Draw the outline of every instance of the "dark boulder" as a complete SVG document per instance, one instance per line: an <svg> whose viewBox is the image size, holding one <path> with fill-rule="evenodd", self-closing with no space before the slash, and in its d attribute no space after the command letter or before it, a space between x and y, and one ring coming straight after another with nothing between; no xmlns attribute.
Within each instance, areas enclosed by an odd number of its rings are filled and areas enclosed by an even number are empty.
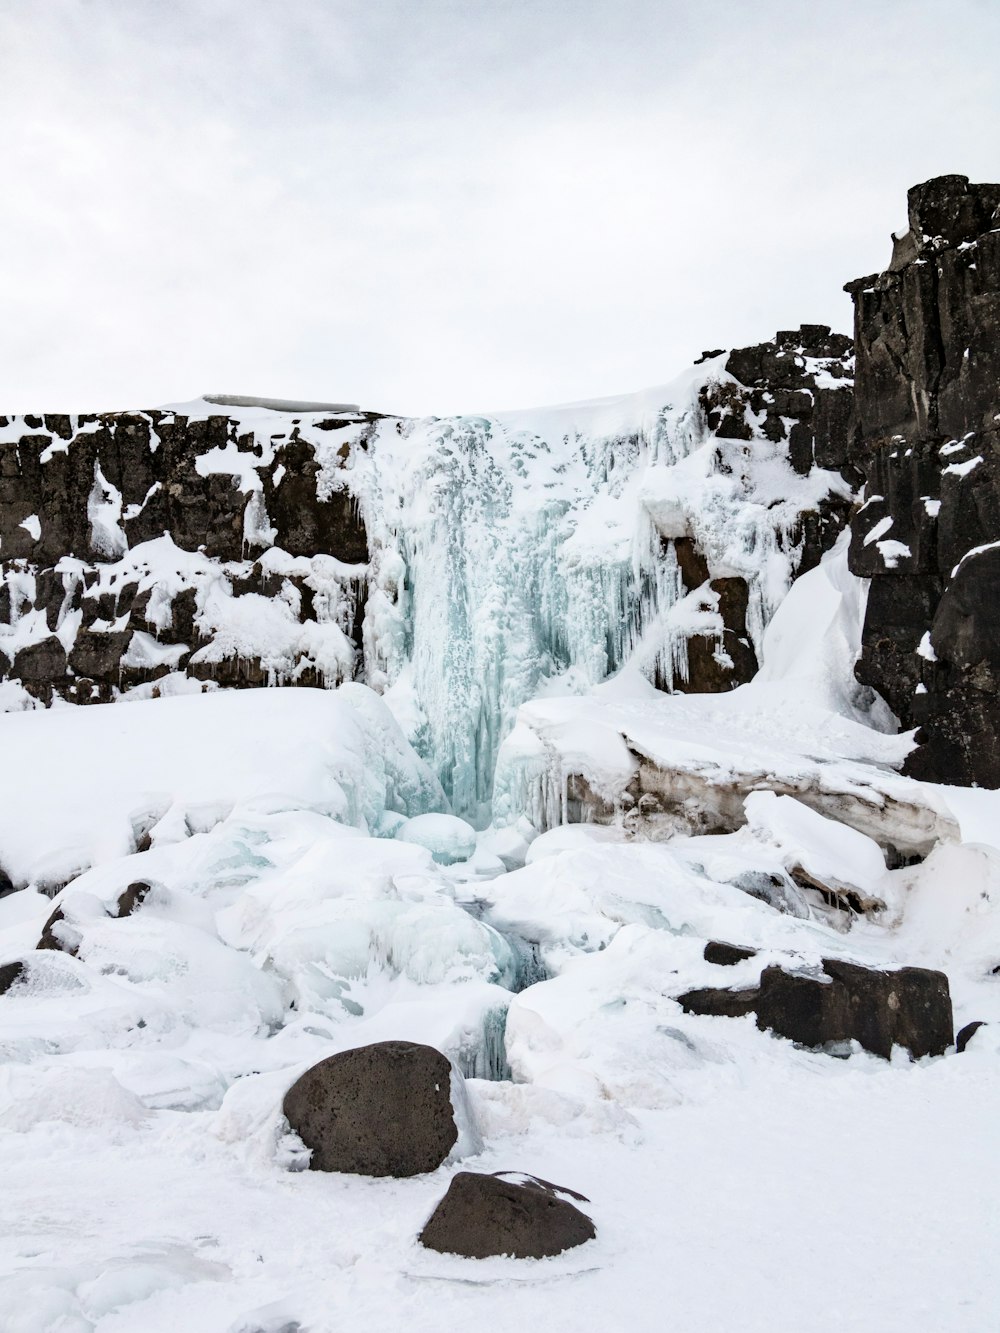
<svg viewBox="0 0 1000 1333"><path fill-rule="evenodd" d="M16 982L26 977L26 969L23 961L18 960L0 966L0 994L7 993Z"/></svg>
<svg viewBox="0 0 1000 1333"><path fill-rule="evenodd" d="M26 685L48 684L65 676L67 665L66 653L60 640L53 635L18 650L11 667L11 675L19 679Z"/></svg>
<svg viewBox="0 0 1000 1333"><path fill-rule="evenodd" d="M451 1092L451 1065L447 1058L433 1047L402 1041L386 1041L335 1054L309 1069L296 1082L284 1097L283 1110L290 1126L312 1152L310 1169L371 1175L405 1177L432 1171L442 1164L459 1138Z"/></svg>
<svg viewBox="0 0 1000 1333"><path fill-rule="evenodd" d="M894 971L881 971L834 959L824 959L822 976L791 973L776 965L764 968L757 988L738 990L706 987L677 997L686 1013L731 1017L755 1013L758 1027L806 1047L821 1048L856 1041L865 1049L888 1060L895 1045L907 1049L913 1058L943 1054L952 1043L953 1019L947 976L934 970L907 967Z"/></svg>
<svg viewBox="0 0 1000 1333"><path fill-rule="evenodd" d="M709 941L704 948L703 955L706 961L721 966L731 966L755 956L758 950L748 947L737 946L721 941Z"/></svg>
<svg viewBox="0 0 1000 1333"><path fill-rule="evenodd" d="M461 1172L456 1175L418 1237L421 1244L432 1250L473 1258L507 1255L517 1258L541 1258L554 1256L596 1237L593 1221L570 1201L588 1202L582 1195L534 1177L510 1173L485 1174Z"/></svg>

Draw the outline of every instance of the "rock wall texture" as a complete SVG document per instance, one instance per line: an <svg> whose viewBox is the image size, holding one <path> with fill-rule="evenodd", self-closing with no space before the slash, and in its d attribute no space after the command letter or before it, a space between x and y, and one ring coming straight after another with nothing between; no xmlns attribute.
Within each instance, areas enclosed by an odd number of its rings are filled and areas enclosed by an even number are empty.
<svg viewBox="0 0 1000 1333"><path fill-rule="evenodd" d="M858 678L881 692L905 728L917 726L919 745L907 762L910 774L932 780L1000 787L1000 316L1000 184L973 185L963 176L945 176L920 184L908 192L909 231L896 239L888 270L847 284L855 304L856 385L849 460L865 475L865 503L852 522L851 569L871 580Z"/></svg>
<svg viewBox="0 0 1000 1333"><path fill-rule="evenodd" d="M352 673L356 659L368 555L365 529L339 467L336 432L367 419L350 411L309 423L313 439L303 439L297 418L275 415L271 438L240 432L239 420L223 414L194 419L173 412L149 411L86 416L0 417L0 678L16 679L38 701L106 702L128 689L152 692L161 677L182 672L193 682L213 680L223 685L334 684Z"/></svg>

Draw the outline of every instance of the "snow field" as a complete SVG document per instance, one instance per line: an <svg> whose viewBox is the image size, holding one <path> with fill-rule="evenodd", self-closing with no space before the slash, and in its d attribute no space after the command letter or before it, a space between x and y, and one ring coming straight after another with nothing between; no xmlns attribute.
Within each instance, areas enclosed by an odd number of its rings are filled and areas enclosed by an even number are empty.
<svg viewBox="0 0 1000 1333"><path fill-rule="evenodd" d="M962 1057L886 1064L859 1051L845 1061L798 1049L745 1021L686 1016L672 997L696 985L751 985L770 961L810 970L825 956L943 968L950 976L958 1026L975 1017L1000 1025L1000 998L992 969L1000 959L1000 852L993 846L945 841L921 864L888 871L879 845L785 796L749 795L746 826L732 833L646 842L623 827L557 829L536 839L524 822L484 833L471 859L439 866L428 848L393 835L401 818L469 839L441 810L440 790L372 692L354 685L340 691L251 691L0 718L6 753L20 778L4 804L0 857L28 884L0 901L0 962L28 957L28 976L0 999L0 1168L4 1181L0 1328L10 1332L260 1328L429 1327L443 1317L515 1331L528 1319L568 1330L597 1320L622 1330L689 1329L988 1329L1000 1295L989 1253L997 1229L989 1183L997 1040L986 1027ZM280 1115L281 1096L300 1071L337 1050L390 1037L426 1041L446 1052L463 1072L483 1151L415 1181L376 1181L311 1173ZM426 1254L415 1236L458 1167L529 1170L589 1195L599 1239L554 1261L473 1261ZM792 884L798 914L778 910L736 886L749 869L780 877L792 862L867 890L885 909L849 926ZM54 904L34 886L75 859L90 863L56 898L76 954L31 951ZM703 961L707 938L758 947L759 955L726 970ZM120 892L140 876L154 886L132 917L112 916ZM949 796L962 818L986 825L986 793ZM135 810L143 811L149 851L135 852Z"/></svg>

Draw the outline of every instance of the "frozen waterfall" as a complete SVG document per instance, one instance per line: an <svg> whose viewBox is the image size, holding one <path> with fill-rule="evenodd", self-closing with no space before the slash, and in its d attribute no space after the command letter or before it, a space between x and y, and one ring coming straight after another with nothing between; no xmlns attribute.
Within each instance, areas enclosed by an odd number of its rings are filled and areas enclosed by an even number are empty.
<svg viewBox="0 0 1000 1333"><path fill-rule="evenodd" d="M582 692L633 659L648 676L669 684L687 676L687 636L723 630L710 593L685 597L672 542L681 535L694 537L714 576L745 576L750 589L752 636L759 640L768 617L789 586L796 558L790 534L802 510L829 490L829 473L801 479L769 441L718 441L708 428L699 397L707 379L727 380L720 363L698 366L667 387L632 396L540 411L377 423L351 477L373 545L373 565L364 631L368 682L385 694L419 751L436 770L454 811L480 824L488 820L496 754L520 704L537 695ZM776 468L783 505L760 491L762 476L773 491Z"/></svg>

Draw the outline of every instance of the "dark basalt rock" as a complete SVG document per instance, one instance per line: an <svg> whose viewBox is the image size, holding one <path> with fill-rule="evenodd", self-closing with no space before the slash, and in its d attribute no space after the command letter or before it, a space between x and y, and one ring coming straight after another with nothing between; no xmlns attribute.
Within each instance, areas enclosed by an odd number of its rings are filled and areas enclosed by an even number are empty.
<svg viewBox="0 0 1000 1333"><path fill-rule="evenodd" d="M908 1049L913 1058L943 1054L952 1043L953 1023L948 980L943 973L921 968L905 968L887 973L834 959L823 959L823 977L789 973L777 965L764 968L757 988L736 991L710 988L689 992L677 998L685 1012L732 1017L755 1013L758 1027L807 1047L820 1048L855 1040L865 1049L888 1060L895 1044Z"/></svg>
<svg viewBox="0 0 1000 1333"><path fill-rule="evenodd" d="M757 949L733 945L722 941L709 941L705 946L703 953L705 960L718 966L731 966L757 955Z"/></svg>
<svg viewBox="0 0 1000 1333"><path fill-rule="evenodd" d="M447 1157L459 1137L451 1097L451 1066L447 1058L434 1048L404 1041L388 1041L353 1049L331 1056L305 1072L285 1095L282 1109L292 1129L312 1151L310 1169L380 1176L406 1177L435 1170Z"/></svg>
<svg viewBox="0 0 1000 1333"><path fill-rule="evenodd" d="M22 648L16 655L12 665L12 674L26 685L43 685L61 679L66 675L67 657L61 641L54 635Z"/></svg>
<svg viewBox="0 0 1000 1333"><path fill-rule="evenodd" d="M864 472L867 501L852 523L851 569L871 581L857 678L880 691L905 728L918 726L918 747L907 760L906 772L928 780L1000 787L1000 628L996 576L1000 561L989 545L1000 541L1000 184L976 185L961 176L944 176L914 187L909 193L909 232L896 240L888 271L847 284L855 303L856 385L850 459Z"/></svg>
<svg viewBox="0 0 1000 1333"><path fill-rule="evenodd" d="M983 1020L976 1020L965 1025L957 1034L955 1040L956 1053L963 1053L967 1048L971 1040L979 1029L987 1025Z"/></svg>
<svg viewBox="0 0 1000 1333"><path fill-rule="evenodd" d="M773 341L729 352L725 370L736 379L709 384L700 397L706 423L719 442L715 469L739 476L760 450L784 452L793 468L805 476L815 467L841 473L848 486L835 486L816 510L806 510L788 536L787 551L797 574L813 568L847 524L851 506L851 489L859 477L849 458L853 364L851 340L821 325L803 325L797 330L778 331ZM727 691L751 679L759 666L747 629L748 588L744 579L732 577L711 579L707 563L691 537L679 537L672 542L684 587L688 593L707 587L706 609L712 610L714 593L721 625L717 633L698 632L687 639L687 677L656 681L657 686L698 693Z"/></svg>
<svg viewBox="0 0 1000 1333"><path fill-rule="evenodd" d="M52 636L1 657L0 679L18 679L35 699L47 705L57 698L76 703L112 701L122 690L152 683L171 670L187 671L190 656L213 643L214 627L201 628L197 579L174 594L166 624L158 602L155 624L146 619L153 588L122 582L118 562L125 548L168 535L180 549L203 552L233 584L235 596L249 591L278 597L290 582L301 595L300 622L318 619L313 593L301 576L245 578L250 545L270 543L294 555L329 554L344 564L345 605L364 606L368 556L366 532L355 501L346 488L350 448L324 463L322 493L314 444L299 438L298 426L276 416L273 465L263 459L253 434L240 434L238 422L221 411L203 419L149 410L68 418L59 415L20 417L21 438L0 445L0 623L12 624L27 610L42 612ZM288 669L289 681L276 681L257 665L240 666L235 649L223 638L224 648L189 676L232 686L289 683L332 686L304 655ZM204 472L203 458L242 455L238 469L257 468L265 507L251 514L254 540L245 538L248 504L260 505L260 497L249 497L229 472ZM89 519L90 498L117 491L121 502L120 532L110 532ZM127 653L136 630L182 650L165 662ZM360 620L336 609L339 627L361 646ZM322 423L332 429L375 420L379 414L364 413ZM70 612L80 612L80 625L62 635ZM9 432L19 419L4 417Z"/></svg>
<svg viewBox="0 0 1000 1333"><path fill-rule="evenodd" d="M153 887L147 881L136 881L129 884L118 898L114 915L119 919L133 914L142 904Z"/></svg>
<svg viewBox="0 0 1000 1333"><path fill-rule="evenodd" d="M704 1016L733 1017L742 1017L755 1012L759 997L759 988L749 988L737 990L710 987L692 990L676 997L684 1012Z"/></svg>
<svg viewBox="0 0 1000 1333"><path fill-rule="evenodd" d="M473 1258L507 1255L517 1258L541 1258L554 1256L596 1237L593 1221L570 1201L588 1202L582 1195L534 1177L507 1173L485 1174L461 1172L456 1175L418 1237L421 1244L432 1250Z"/></svg>
<svg viewBox="0 0 1000 1333"><path fill-rule="evenodd" d="M6 993L19 981L26 977L26 968L23 961L18 960L0 966L0 994Z"/></svg>
<svg viewBox="0 0 1000 1333"><path fill-rule="evenodd" d="M37 950L59 950L75 956L77 952L77 945L71 941L66 930L57 928L68 924L61 907L56 907L45 923L38 942L35 946Z"/></svg>

